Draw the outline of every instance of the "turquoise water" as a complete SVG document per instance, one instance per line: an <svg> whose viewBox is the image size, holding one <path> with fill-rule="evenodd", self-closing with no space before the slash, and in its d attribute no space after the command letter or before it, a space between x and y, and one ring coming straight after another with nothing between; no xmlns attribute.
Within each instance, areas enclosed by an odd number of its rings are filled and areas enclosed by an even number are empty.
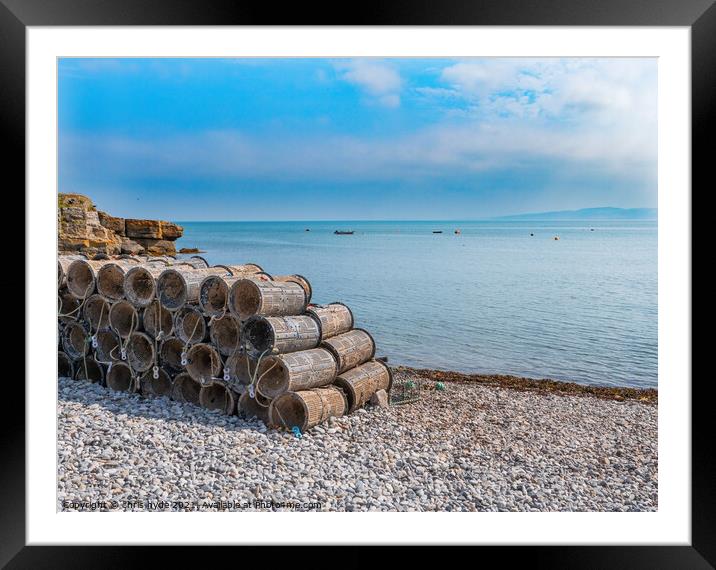
<svg viewBox="0 0 716 570"><path fill-rule="evenodd" d="M181 222L186 231L177 246L201 248L211 263L255 262L273 274L300 273L313 284L315 303L341 300L353 308L357 325L369 329L376 339L379 355L387 355L391 363L468 372L499 373L574 381L584 384L657 387L657 222L521 222ZM354 229L355 235L333 235L335 229Z"/></svg>

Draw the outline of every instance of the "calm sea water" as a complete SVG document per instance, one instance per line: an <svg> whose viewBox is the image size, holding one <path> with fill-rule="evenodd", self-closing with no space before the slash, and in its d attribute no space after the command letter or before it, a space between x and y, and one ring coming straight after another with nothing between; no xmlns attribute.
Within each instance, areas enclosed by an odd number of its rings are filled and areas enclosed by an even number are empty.
<svg viewBox="0 0 716 570"><path fill-rule="evenodd" d="M499 373L577 381L585 384L657 387L657 222L519 222L182 222L185 232L178 247L199 247L211 263L256 262L271 274L301 273L312 282L315 302L343 301L353 309L357 326L366 327L375 336L379 355L387 355L391 363L468 372ZM335 229L354 229L355 235L333 235Z"/></svg>

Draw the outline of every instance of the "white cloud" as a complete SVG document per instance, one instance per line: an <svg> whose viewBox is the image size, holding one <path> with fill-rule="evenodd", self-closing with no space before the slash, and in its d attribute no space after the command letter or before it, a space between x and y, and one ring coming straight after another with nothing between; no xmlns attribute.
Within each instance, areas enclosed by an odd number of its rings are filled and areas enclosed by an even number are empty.
<svg viewBox="0 0 716 570"><path fill-rule="evenodd" d="M493 115L554 119L568 121L601 123L606 122L656 122L656 61L648 58L618 58L524 59L488 59L463 60L443 69L440 78L452 91L457 91L476 114L484 118Z"/></svg>
<svg viewBox="0 0 716 570"><path fill-rule="evenodd" d="M341 78L346 81L356 85L365 93L381 104L388 107L396 107L400 105L400 94L402 83L400 75L394 67L382 60L368 59L353 59L349 61L336 63L336 68Z"/></svg>

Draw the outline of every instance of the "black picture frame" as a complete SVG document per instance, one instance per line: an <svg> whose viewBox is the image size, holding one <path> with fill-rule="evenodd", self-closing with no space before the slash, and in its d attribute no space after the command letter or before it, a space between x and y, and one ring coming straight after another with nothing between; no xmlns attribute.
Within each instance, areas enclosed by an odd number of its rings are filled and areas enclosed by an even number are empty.
<svg viewBox="0 0 716 570"><path fill-rule="evenodd" d="M713 109L716 98L716 7L713 0L494 0L463 1L457 0L398 2L365 1L332 13L321 4L289 3L278 10L272 4L248 4L235 1L147 0L0 0L0 126L5 144L4 171L7 188L25 188L25 42L27 26L218 25L501 25L548 26L687 26L691 28L692 68L692 187L705 186L713 159L710 142L715 125ZM601 546L487 547L481 561L498 554L502 559L518 557L537 567L648 568L713 568L716 564L715 451L708 391L711 380L709 375L692 382L692 540L690 546ZM146 555L140 547L113 546L109 547L25 546L25 442L24 385L11 379L8 369L4 389L4 401L16 403L17 415L2 414L2 468L0 474L0 563L10 568L123 567L139 564ZM182 566L216 563L226 548L214 548L210 551L179 547L158 552L167 566L173 557ZM252 547L242 547L245 565L256 555L256 563L266 564L266 551ZM347 566L358 566L361 559L340 553ZM327 555L326 562L337 558Z"/></svg>

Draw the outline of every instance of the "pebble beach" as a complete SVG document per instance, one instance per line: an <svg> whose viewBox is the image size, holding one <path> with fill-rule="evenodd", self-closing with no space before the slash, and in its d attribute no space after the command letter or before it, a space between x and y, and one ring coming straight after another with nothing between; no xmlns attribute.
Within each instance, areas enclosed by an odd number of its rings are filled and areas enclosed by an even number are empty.
<svg viewBox="0 0 716 570"><path fill-rule="evenodd" d="M422 387L419 401L382 408L369 406L347 417L333 418L299 437L289 432L267 428L259 421L224 415L162 397L148 399L82 381L60 378L58 396L58 510L167 510L478 511L657 511L657 391L598 389L523 379L472 376L399 368L395 370L396 382L414 381Z"/></svg>

